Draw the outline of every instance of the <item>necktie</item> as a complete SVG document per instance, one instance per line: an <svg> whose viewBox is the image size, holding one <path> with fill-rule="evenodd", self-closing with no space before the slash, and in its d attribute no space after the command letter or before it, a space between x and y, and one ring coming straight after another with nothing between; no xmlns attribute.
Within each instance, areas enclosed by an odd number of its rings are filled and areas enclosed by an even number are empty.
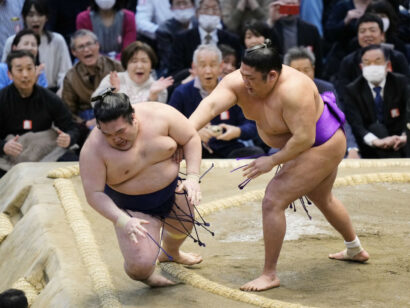
<svg viewBox="0 0 410 308"><path fill-rule="evenodd" d="M379 122L382 123L384 122L383 119L384 118L383 113L383 100L381 94L381 87L379 86L377 86L373 88L373 90L376 94L374 101L375 103L376 115Z"/></svg>
<svg viewBox="0 0 410 308"><path fill-rule="evenodd" d="M212 40L212 38L210 34L206 34L205 37L205 44L210 44Z"/></svg>

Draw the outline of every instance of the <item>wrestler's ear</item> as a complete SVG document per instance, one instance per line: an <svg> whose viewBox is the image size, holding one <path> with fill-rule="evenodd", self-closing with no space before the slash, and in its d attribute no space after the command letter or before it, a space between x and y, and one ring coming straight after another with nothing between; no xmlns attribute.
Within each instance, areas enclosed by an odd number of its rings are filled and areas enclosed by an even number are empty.
<svg viewBox="0 0 410 308"><path fill-rule="evenodd" d="M270 71L267 76L268 81L274 81L278 76L278 72L274 70L270 70Z"/></svg>

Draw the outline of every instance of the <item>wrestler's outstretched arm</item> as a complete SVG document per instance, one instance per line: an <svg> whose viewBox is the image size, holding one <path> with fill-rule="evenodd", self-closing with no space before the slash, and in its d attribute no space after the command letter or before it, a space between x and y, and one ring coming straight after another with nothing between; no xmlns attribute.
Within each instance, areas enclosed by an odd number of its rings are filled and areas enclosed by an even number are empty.
<svg viewBox="0 0 410 308"><path fill-rule="evenodd" d="M162 104L158 107L162 110L161 115L166 123L169 125L169 136L175 140L177 144L182 146L186 163L187 178L183 183L181 189L184 187L187 191L188 200L198 206L201 198L199 182L199 176L202 152L201 141L198 133L188 119L176 109L168 105ZM158 115L158 109L156 111Z"/></svg>
<svg viewBox="0 0 410 308"><path fill-rule="evenodd" d="M316 121L317 107L315 101L315 94L314 89L302 82L297 82L293 83L289 83L281 88L277 95L280 96L282 103L282 117L290 132L291 136L282 149L270 156L261 157L255 160L243 169L244 175L248 178L254 178L262 174L270 171L275 166L291 160L295 158L303 152L311 148L315 141L316 131Z"/></svg>
<svg viewBox="0 0 410 308"><path fill-rule="evenodd" d="M232 79L229 75L224 78L210 94L205 98L201 102L194 112L189 118L190 121L194 126L196 130L199 130L212 120L212 119L228 109L237 103L237 98L235 93L233 90L233 85L234 81Z"/></svg>
<svg viewBox="0 0 410 308"><path fill-rule="evenodd" d="M104 193L104 190L106 178L106 166L98 150L100 148L91 135L84 145L81 152L79 161L80 167L80 174L87 202L98 212L103 216L111 221L118 227L122 228L124 232L130 235L132 240L136 243L138 242L136 235L145 238L147 231L142 225L150 222L144 220L133 217L133 218L130 217L117 207L110 197Z"/></svg>

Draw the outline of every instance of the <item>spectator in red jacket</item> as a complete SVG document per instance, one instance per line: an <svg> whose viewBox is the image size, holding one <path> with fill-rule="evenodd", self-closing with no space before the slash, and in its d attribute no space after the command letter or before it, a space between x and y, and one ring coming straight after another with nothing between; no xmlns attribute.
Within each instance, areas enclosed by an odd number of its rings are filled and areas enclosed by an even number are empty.
<svg viewBox="0 0 410 308"><path fill-rule="evenodd" d="M82 29L86 29L92 31L97 35L100 46L100 50L103 54L108 55L112 58L120 59L122 50L132 42L136 40L137 35L136 30L135 16L133 12L125 9L120 9L120 1L112 0L92 0L90 9L83 11L77 15L76 24L77 30Z"/></svg>

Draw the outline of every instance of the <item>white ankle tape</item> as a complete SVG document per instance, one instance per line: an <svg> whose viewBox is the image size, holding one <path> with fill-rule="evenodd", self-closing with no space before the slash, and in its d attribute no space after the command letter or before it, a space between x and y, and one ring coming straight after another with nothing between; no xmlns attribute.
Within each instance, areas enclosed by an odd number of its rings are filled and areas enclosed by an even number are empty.
<svg viewBox="0 0 410 308"><path fill-rule="evenodd" d="M363 250L360 241L357 236L356 237L353 241L349 242L344 242L346 246L347 250L346 253L349 258L352 258Z"/></svg>
<svg viewBox="0 0 410 308"><path fill-rule="evenodd" d="M356 235L356 237L353 241L349 242L344 241L344 242L346 246L346 248L353 248L360 247L361 245L359 238Z"/></svg>

